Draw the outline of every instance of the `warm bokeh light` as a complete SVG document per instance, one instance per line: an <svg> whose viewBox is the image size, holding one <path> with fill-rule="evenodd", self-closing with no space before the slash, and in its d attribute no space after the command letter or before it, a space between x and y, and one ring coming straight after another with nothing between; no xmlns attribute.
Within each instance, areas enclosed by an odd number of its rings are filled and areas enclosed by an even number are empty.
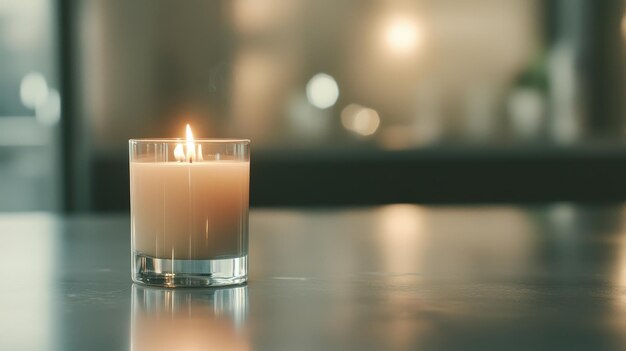
<svg viewBox="0 0 626 351"><path fill-rule="evenodd" d="M306 89L307 100L313 105L321 109L329 108L335 104L339 95L339 88L334 78L327 74L319 73L312 77L307 84Z"/></svg>
<svg viewBox="0 0 626 351"><path fill-rule="evenodd" d="M341 113L341 122L344 127L349 130L363 136L368 136L373 134L377 131L380 124L380 118L378 114L375 110L361 106L357 104L350 104L343 109Z"/></svg>
<svg viewBox="0 0 626 351"><path fill-rule="evenodd" d="M341 120L342 124L346 129L351 130L352 130L354 122L354 119L356 115L363 107L357 104L348 104L341 112Z"/></svg>
<svg viewBox="0 0 626 351"><path fill-rule="evenodd" d="M370 135L375 133L378 128L380 123L380 119L378 114L375 110L366 108L360 111L356 114L354 122L355 131L360 134L366 136Z"/></svg>
<svg viewBox="0 0 626 351"><path fill-rule="evenodd" d="M423 31L417 21L407 18L395 18L389 22L385 29L385 40L387 44L394 52L401 53L407 53L417 48L420 44L423 38Z"/></svg>

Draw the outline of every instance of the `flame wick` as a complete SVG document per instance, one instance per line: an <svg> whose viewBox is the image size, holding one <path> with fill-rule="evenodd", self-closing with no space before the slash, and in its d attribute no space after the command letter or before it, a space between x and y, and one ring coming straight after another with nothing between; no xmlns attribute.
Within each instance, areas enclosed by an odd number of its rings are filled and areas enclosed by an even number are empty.
<svg viewBox="0 0 626 351"><path fill-rule="evenodd" d="M186 125L186 139L185 146L181 143L176 144L174 151L174 155L175 159L179 162L186 162L192 163L196 160L196 156L198 155L198 159L202 161L202 150L201 145L198 145L198 149L196 153L196 146L195 148L194 138L189 124Z"/></svg>
<svg viewBox="0 0 626 351"><path fill-rule="evenodd" d="M187 124L186 127L186 140L187 138L186 147L186 155L187 161L191 163L195 160L196 156L195 146L194 143L194 139L191 128L189 124Z"/></svg>

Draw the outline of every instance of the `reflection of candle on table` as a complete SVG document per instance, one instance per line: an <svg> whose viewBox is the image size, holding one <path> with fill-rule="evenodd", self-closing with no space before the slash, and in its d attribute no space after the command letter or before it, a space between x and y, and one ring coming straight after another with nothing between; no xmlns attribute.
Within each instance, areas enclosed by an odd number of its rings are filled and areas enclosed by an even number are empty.
<svg viewBox="0 0 626 351"><path fill-rule="evenodd" d="M164 146L156 140L153 146L147 145L143 153L139 150L134 156L131 148L130 176L133 249L135 255L150 258L176 260L219 260L245 257L247 253L249 179L248 140L194 140L187 125L187 141L167 141ZM167 261L174 271L175 263Z"/></svg>
<svg viewBox="0 0 626 351"><path fill-rule="evenodd" d="M248 335L246 324L248 296L246 286L222 289L186 289L178 290L143 287L133 284L132 289L132 295L130 349L135 351L182 350L205 350L238 351L250 350Z"/></svg>

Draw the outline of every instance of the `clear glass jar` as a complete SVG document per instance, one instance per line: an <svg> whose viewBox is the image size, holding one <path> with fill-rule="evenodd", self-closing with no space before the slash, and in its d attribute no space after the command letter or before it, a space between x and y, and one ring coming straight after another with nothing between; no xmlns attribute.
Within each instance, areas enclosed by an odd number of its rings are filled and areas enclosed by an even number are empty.
<svg viewBox="0 0 626 351"><path fill-rule="evenodd" d="M130 174L131 222L132 277L135 282L152 285L172 287L181 286L206 286L240 284L247 280L249 191L249 139L196 139L191 141L180 139L131 139L129 143Z"/></svg>

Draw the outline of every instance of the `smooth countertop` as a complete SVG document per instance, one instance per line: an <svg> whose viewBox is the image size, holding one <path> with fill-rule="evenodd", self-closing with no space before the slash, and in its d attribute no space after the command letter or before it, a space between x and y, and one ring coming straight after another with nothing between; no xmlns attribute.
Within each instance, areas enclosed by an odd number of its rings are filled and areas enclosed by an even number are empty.
<svg viewBox="0 0 626 351"><path fill-rule="evenodd" d="M129 215L67 216L40 213L0 214L0 264L3 284L0 294L0 350L336 350L540 350L617 350L626 348L626 248L625 209L621 206L582 206L567 204L536 206L435 206L396 205L350 209L290 209L252 210L250 226L250 279L247 285L224 289L158 289L133 286L130 278Z"/></svg>

